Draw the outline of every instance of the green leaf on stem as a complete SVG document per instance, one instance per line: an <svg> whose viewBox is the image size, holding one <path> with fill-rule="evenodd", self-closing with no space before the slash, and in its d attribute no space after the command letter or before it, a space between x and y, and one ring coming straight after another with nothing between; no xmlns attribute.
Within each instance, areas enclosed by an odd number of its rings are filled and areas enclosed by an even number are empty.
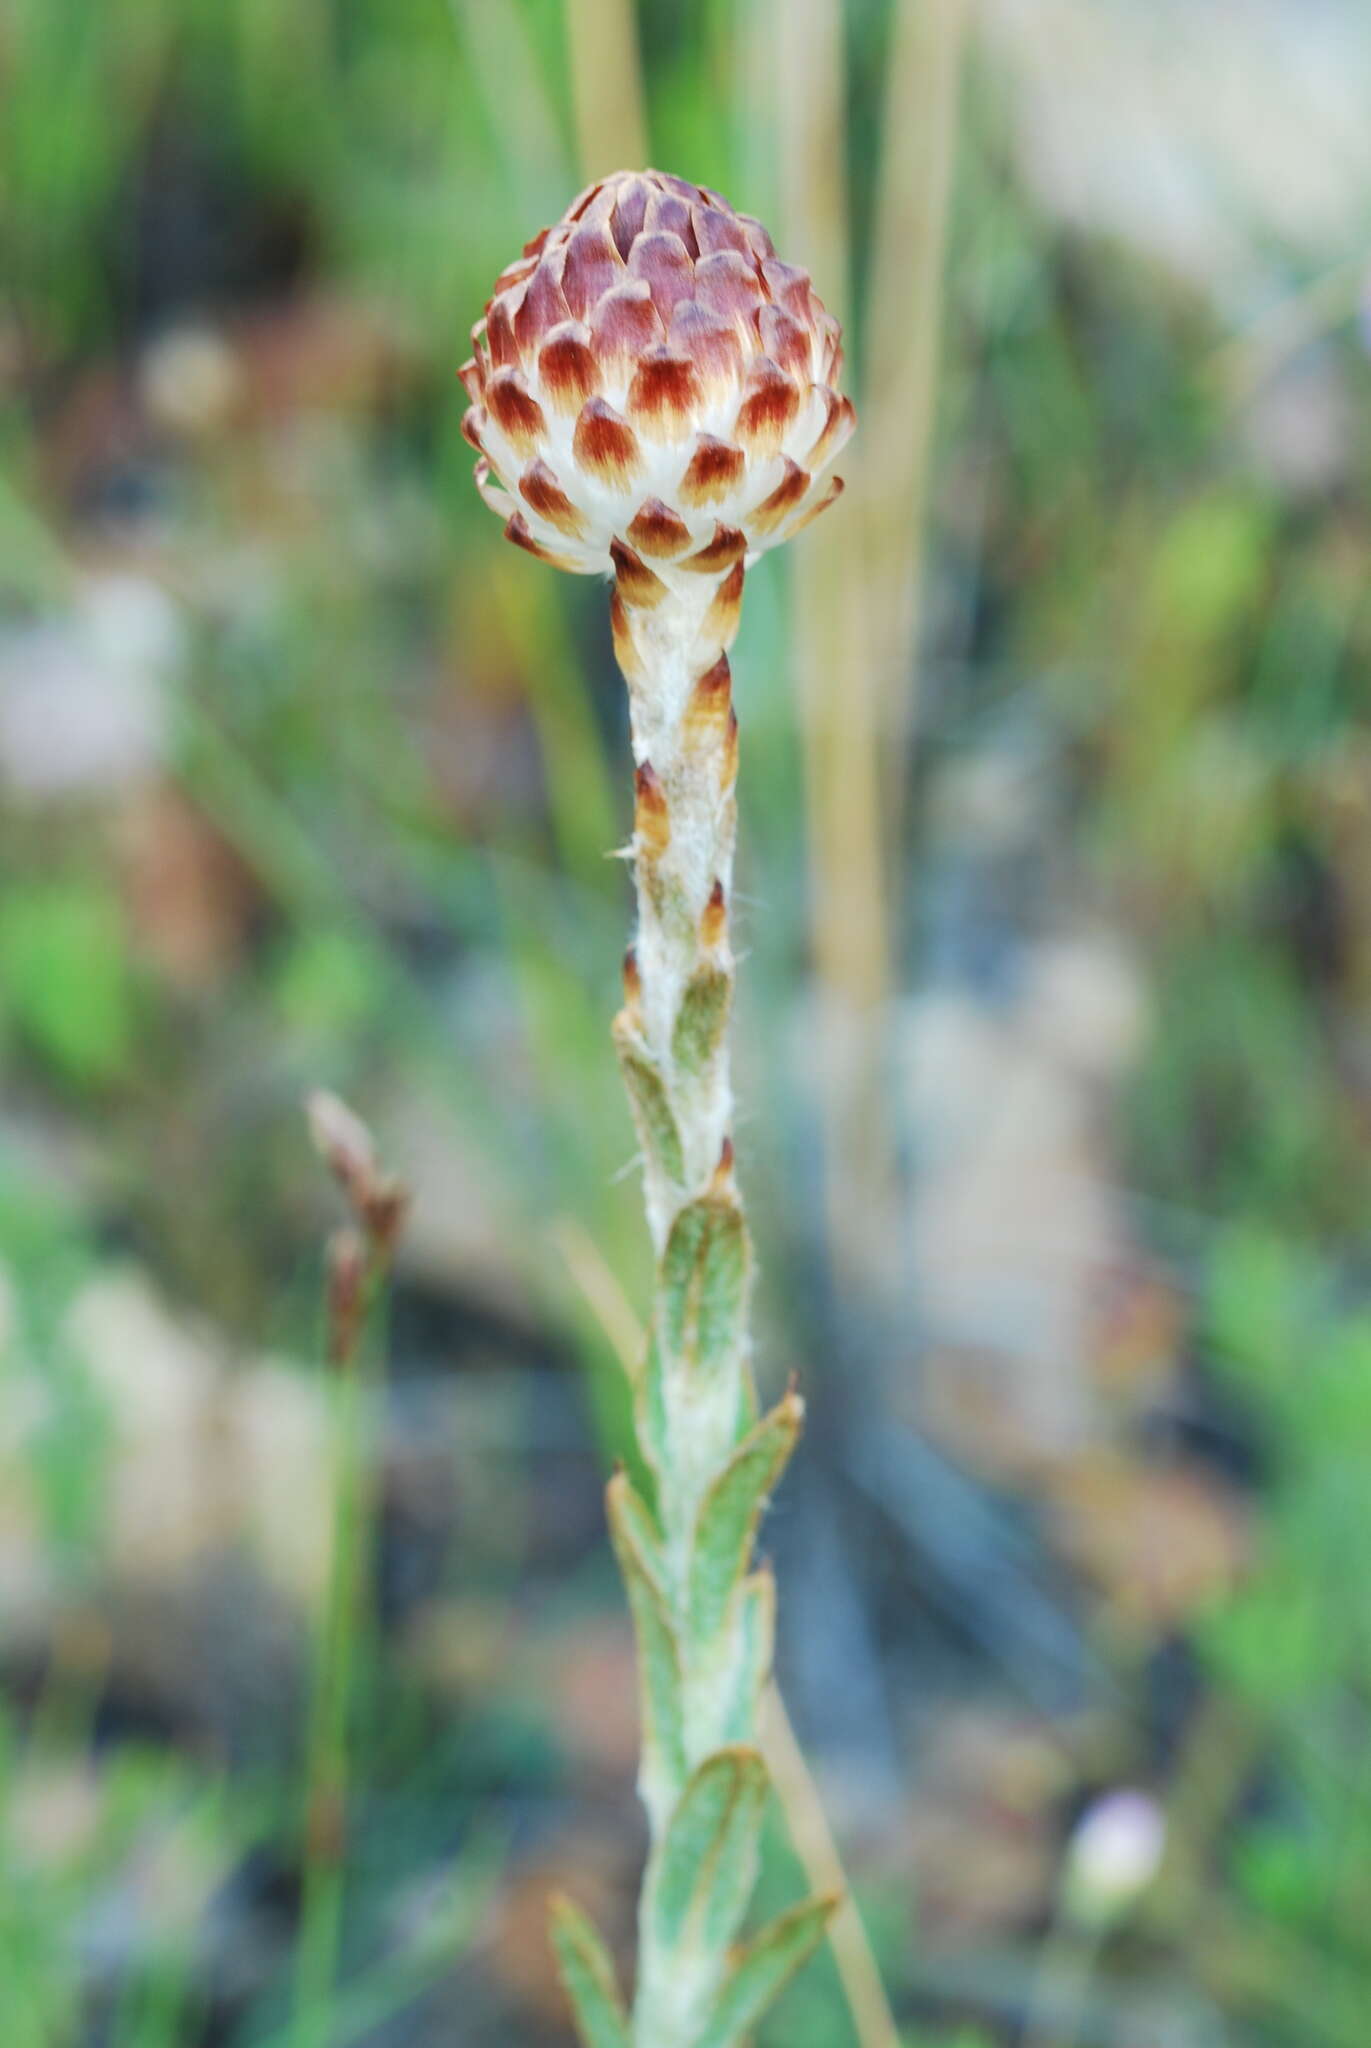
<svg viewBox="0 0 1371 2048"><path fill-rule="evenodd" d="M700 1646L711 1642L725 1622L733 1598L750 1560L763 1507L793 1451L803 1416L803 1403L793 1389L749 1432L706 1493L697 1515L690 1568L688 1609L691 1637Z"/></svg>
<svg viewBox="0 0 1371 2048"><path fill-rule="evenodd" d="M643 1724L643 1791L651 1807L669 1798L686 1778L680 1654L668 1604L659 1576L660 1552L649 1510L622 1471L610 1481L606 1497L610 1533L626 1586L637 1637Z"/></svg>
<svg viewBox="0 0 1371 2048"><path fill-rule="evenodd" d="M768 1780L764 1763L757 1750L737 1745L712 1754L695 1770L672 1814L649 1885L648 1911L654 1940L665 1950L689 1947L713 1954L730 1942L744 1914L755 1881Z"/></svg>
<svg viewBox="0 0 1371 2048"><path fill-rule="evenodd" d="M650 1576L664 1596L667 1582L660 1527L657 1518L648 1502L629 1479L616 1490L611 1512L621 1518L624 1532Z"/></svg>
<svg viewBox="0 0 1371 2048"><path fill-rule="evenodd" d="M691 976L682 995L672 1040L672 1055L677 1065L691 1075L702 1073L718 1052L728 1026L732 992L732 976L724 968L711 964L700 968Z"/></svg>
<svg viewBox="0 0 1371 2048"><path fill-rule="evenodd" d="M739 1597L737 1624L731 1643L731 1663L724 1693L724 1704L719 1739L724 1742L744 1741L753 1733L762 1692L771 1672L774 1649L776 1600L775 1581L769 1569L763 1569L744 1580Z"/></svg>
<svg viewBox="0 0 1371 2048"><path fill-rule="evenodd" d="M674 1219L658 1269L655 1311L639 1393L639 1419L644 1451L660 1477L668 1470L672 1404L687 1390L697 1395L710 1391L725 1395L745 1352L750 1250L746 1227L736 1198L728 1192L713 1192L684 1206ZM713 1425L721 1433L720 1454L733 1429L737 1398L727 1392L731 1412ZM697 1404L693 1420L697 1435L706 1422L706 1410Z"/></svg>
<svg viewBox="0 0 1371 2048"><path fill-rule="evenodd" d="M711 1196L694 1205L701 1213L702 1228L692 1281L687 1290L683 1355L699 1377L716 1377L741 1357L745 1343L750 1250L744 1218L735 1197Z"/></svg>
<svg viewBox="0 0 1371 2048"><path fill-rule="evenodd" d="M743 1341L750 1257L746 1229L739 1205L733 1196L709 1194L683 1207L674 1220L660 1264L653 1346L694 1373L727 1364L739 1355Z"/></svg>
<svg viewBox="0 0 1371 2048"><path fill-rule="evenodd" d="M616 1021L615 1043L643 1149L664 1175L677 1186L683 1185L685 1170L681 1136L661 1074L637 1034Z"/></svg>
<svg viewBox="0 0 1371 2048"><path fill-rule="evenodd" d="M616 1983L612 1962L596 1929L575 1904L560 1893L550 1903L551 1940L561 1976L584 2048L629 2048L631 2033Z"/></svg>
<svg viewBox="0 0 1371 2048"><path fill-rule="evenodd" d="M777 1918L741 1950L698 2039L697 2048L735 2048L797 1972L805 1965L820 1943L839 1901L832 1896L809 1900Z"/></svg>

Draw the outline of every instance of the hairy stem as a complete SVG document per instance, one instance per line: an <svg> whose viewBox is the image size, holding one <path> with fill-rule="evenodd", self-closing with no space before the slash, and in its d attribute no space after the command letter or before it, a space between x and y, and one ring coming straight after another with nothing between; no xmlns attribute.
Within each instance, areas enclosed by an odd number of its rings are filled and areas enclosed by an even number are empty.
<svg viewBox="0 0 1371 2048"><path fill-rule="evenodd" d="M736 2048L821 1940L837 1899L809 1899L736 1947L756 1879L769 1781L758 1741L759 1704L771 1670L775 1602L770 1572L751 1567L758 1520L796 1442L803 1409L793 1389L759 1419L749 1363L750 1246L734 1174L727 1036L734 977L728 913L736 826L737 729L726 650L736 630L744 577L741 536L722 528L708 567L657 572L616 541L612 629L630 694L636 798L631 850L639 916L614 1035L641 1143L647 1216L658 1260L651 1330L634 1378L634 1415L642 1461L653 1480L651 1503L622 1471L609 1484L606 1507L637 1634L643 1741L639 1786L649 1820L650 1846L640 1905L638 1982L631 2019L624 2009L605 1944L569 1899L553 1903L552 1934L584 2048Z"/></svg>
<svg viewBox="0 0 1371 2048"><path fill-rule="evenodd" d="M728 1028L735 978L728 919L736 827L737 728L726 649L736 627L743 577L741 562L723 577L692 579L685 589L647 586L621 573L614 601L615 641L630 689L636 796L632 853L639 922L625 968L625 1003L613 1030L641 1141L647 1215L660 1265L654 1324L636 1406L641 1448L657 1484L656 1525L645 1534L652 1587L636 1589L623 1523L628 1495L610 1501L646 1660L652 1652L642 1607L659 1596L675 1671L674 1727L647 1731L641 1785L653 1837L643 1901L634 2038L641 2048L689 2048L701 2038L725 1974L727 1941L663 1939L661 1911L673 1828L687 1783L722 1750L738 1761L730 1796L760 1808L765 1778L754 1745L758 1697L770 1664L772 1595L769 1578L746 1576L753 1515L749 1512L735 1559L716 1555L712 1507L755 1415L746 1328L751 1255L733 1168ZM773 1454L778 1470L798 1428L799 1404L792 1395L777 1416ZM743 1905L751 1889L756 1839L744 1839L739 1851Z"/></svg>
<svg viewBox="0 0 1371 2048"><path fill-rule="evenodd" d="M625 1005L615 1023L615 1037L642 1143L647 1216L656 1251L663 1254L675 1219L686 1205L706 1194L731 1162L729 1131L732 1107L727 1038L734 977L728 908L736 833L737 728L725 645L736 625L743 576L740 565L723 586L703 577L703 590L665 594L649 612L625 602L621 583L614 600L615 643L629 683L635 771L635 819L632 852L638 916L636 938L625 962Z"/></svg>

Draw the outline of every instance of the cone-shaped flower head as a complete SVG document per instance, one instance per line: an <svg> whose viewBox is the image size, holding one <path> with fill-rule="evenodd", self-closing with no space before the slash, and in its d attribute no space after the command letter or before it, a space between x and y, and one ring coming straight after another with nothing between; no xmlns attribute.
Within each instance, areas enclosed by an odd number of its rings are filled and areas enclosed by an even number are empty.
<svg viewBox="0 0 1371 2048"><path fill-rule="evenodd" d="M836 497L842 485L830 471L854 424L853 407L836 389L842 362L839 324L820 304L806 272L779 260L767 230L712 191L655 171L618 173L589 188L502 273L473 335L474 355L461 372L471 404L463 430L478 453L476 483L506 521L508 537L561 567L584 573L619 571L631 557L673 580L677 571L716 572L790 537Z"/></svg>

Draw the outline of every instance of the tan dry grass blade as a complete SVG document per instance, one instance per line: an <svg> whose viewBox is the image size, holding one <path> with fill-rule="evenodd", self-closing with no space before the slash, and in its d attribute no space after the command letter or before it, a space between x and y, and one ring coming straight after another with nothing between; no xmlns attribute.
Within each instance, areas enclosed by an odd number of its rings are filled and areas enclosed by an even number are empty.
<svg viewBox="0 0 1371 2048"><path fill-rule="evenodd" d="M881 1246L892 1238L894 1166L889 1124L882 1105L880 1037L891 978L880 812L879 736L868 649L867 582L861 519L852 512L837 521L819 549L802 541L791 579L793 661L798 681L809 820L813 952L819 989L828 1220L836 1274L852 1290L873 1283L885 1269ZM840 0L771 0L771 40L778 91L783 220L787 242L819 277L843 318L850 286L844 139L844 56ZM852 482L859 505L870 448L859 448L852 459Z"/></svg>
<svg viewBox="0 0 1371 2048"><path fill-rule="evenodd" d="M828 1928L828 1941L848 2005L859 2048L900 2048L900 2037L866 1930L851 1894L818 1788L809 1770L777 1686L773 1680L763 1698L761 1721L762 1749L793 1846L813 1892L820 1896L835 1894L841 1899Z"/></svg>
<svg viewBox="0 0 1371 2048"><path fill-rule="evenodd" d="M922 590L921 563L934 436L944 300L947 229L958 132L960 85L967 30L967 0L897 0L886 96L867 337L862 511L868 591L870 647L878 729L885 738L888 767L883 793L892 843L897 841L903 764L917 709L917 652Z"/></svg>
<svg viewBox="0 0 1371 2048"><path fill-rule="evenodd" d="M649 158L642 77L633 0L566 0L566 24L578 169L587 180L617 169L645 167Z"/></svg>

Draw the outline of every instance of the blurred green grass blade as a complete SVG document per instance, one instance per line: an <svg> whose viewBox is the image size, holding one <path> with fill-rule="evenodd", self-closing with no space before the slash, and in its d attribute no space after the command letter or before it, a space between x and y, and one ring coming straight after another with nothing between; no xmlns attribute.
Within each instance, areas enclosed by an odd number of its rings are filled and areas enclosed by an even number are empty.
<svg viewBox="0 0 1371 2048"><path fill-rule="evenodd" d="M93 877L74 875L66 879L13 883L0 903L0 1021L8 1021L62 1081L81 1087L98 1087L117 1079L127 1068L133 1050L137 1013L121 905L112 887Z"/></svg>
<svg viewBox="0 0 1371 2048"><path fill-rule="evenodd" d="M595 725L587 678L570 651L576 642L568 630L569 597L552 580L521 558L497 567L492 585L506 641L517 658L538 732L550 810L557 839L558 867L581 882L606 893L610 874L606 858L614 850L622 806L614 800L606 752Z"/></svg>
<svg viewBox="0 0 1371 2048"><path fill-rule="evenodd" d="M470 65L469 107L481 113L515 224L506 260L570 199L567 149L523 9L515 0L493 7L488 0L448 0L452 21Z"/></svg>
<svg viewBox="0 0 1371 2048"><path fill-rule="evenodd" d="M484 1825L466 1840L446 1898L425 1933L401 1952L374 1965L339 1985L333 2000L327 2048L351 2048L387 2026L446 1979L454 1980L464 1954L478 1936L509 1853L508 1836L497 1827ZM233 2048L292 2048L293 2024L262 2027L261 2021L249 2020L233 2035Z"/></svg>

